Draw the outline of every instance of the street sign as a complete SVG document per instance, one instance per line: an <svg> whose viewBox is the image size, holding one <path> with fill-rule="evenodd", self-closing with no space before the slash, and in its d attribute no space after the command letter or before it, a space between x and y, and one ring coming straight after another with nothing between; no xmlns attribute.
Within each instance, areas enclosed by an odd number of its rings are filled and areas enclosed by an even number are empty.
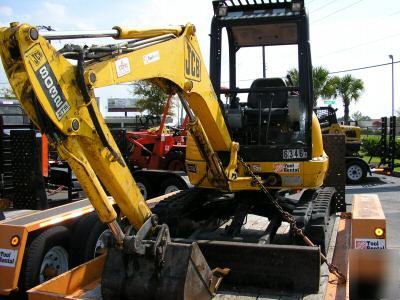
<svg viewBox="0 0 400 300"><path fill-rule="evenodd" d="M324 100L324 104L327 105L335 105L336 104L336 100Z"/></svg>

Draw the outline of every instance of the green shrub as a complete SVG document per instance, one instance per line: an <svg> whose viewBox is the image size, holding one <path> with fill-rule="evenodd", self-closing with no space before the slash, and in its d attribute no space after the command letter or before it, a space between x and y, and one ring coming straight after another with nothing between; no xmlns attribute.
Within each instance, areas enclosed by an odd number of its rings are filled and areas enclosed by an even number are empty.
<svg viewBox="0 0 400 300"><path fill-rule="evenodd" d="M380 154L380 150L378 146L379 144L379 139L378 139L374 137L367 137L369 138L364 138L362 139L362 143L361 150L364 155L369 156L379 156Z"/></svg>
<svg viewBox="0 0 400 300"><path fill-rule="evenodd" d="M396 153L395 158L399 159L400 157L400 140L398 139L396 139Z"/></svg>
<svg viewBox="0 0 400 300"><path fill-rule="evenodd" d="M362 138L362 144L361 151L364 155L365 156L375 156L380 157L380 150L379 145L380 137L364 137L366 138ZM396 153L395 158L400 159L400 140L396 138ZM388 136L388 140L389 142L389 138Z"/></svg>

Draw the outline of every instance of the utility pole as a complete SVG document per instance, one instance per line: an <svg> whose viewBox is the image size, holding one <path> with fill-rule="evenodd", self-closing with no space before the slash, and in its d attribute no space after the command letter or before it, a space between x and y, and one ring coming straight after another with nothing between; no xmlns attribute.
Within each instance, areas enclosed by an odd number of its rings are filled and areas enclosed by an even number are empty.
<svg viewBox="0 0 400 300"><path fill-rule="evenodd" d="M263 78L266 78L266 69L265 54L265 46L262 46L262 56L263 72Z"/></svg>
<svg viewBox="0 0 400 300"><path fill-rule="evenodd" d="M393 55L390 54L389 57L391 59L392 73L392 114L390 115L394 116L394 60Z"/></svg>

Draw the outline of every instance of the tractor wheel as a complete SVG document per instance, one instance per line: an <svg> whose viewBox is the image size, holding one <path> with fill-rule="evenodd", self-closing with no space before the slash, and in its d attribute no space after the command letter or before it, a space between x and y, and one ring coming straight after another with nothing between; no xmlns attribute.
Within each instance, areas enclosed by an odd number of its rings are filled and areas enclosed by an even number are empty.
<svg viewBox="0 0 400 300"><path fill-rule="evenodd" d="M171 151L167 156L165 162L166 169L172 171L185 171L185 154L181 151Z"/></svg>

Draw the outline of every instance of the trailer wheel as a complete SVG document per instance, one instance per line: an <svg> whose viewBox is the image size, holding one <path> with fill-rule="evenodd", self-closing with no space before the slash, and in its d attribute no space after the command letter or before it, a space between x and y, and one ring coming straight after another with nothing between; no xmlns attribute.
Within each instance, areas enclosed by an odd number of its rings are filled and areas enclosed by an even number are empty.
<svg viewBox="0 0 400 300"><path fill-rule="evenodd" d="M85 262L88 260L85 254L85 246L93 230L95 225L98 221L98 215L94 212L93 212L81 217L77 222L74 227L72 236L73 242L71 245L71 261L73 266L76 266Z"/></svg>
<svg viewBox="0 0 400 300"><path fill-rule="evenodd" d="M91 229L91 232L85 244L83 244L84 251L83 252L83 258L87 261L96 257L104 253L104 249L108 247L110 242L112 239L112 235L106 224L102 223L99 218Z"/></svg>
<svg viewBox="0 0 400 300"><path fill-rule="evenodd" d="M187 187L180 179L175 177L171 177L162 182L160 189L161 196L162 195L166 194L180 190L185 190L188 188Z"/></svg>
<svg viewBox="0 0 400 300"><path fill-rule="evenodd" d="M348 183L353 184L358 184L364 181L367 175L367 171L362 164L356 160L352 160L346 164L346 178Z"/></svg>
<svg viewBox="0 0 400 300"><path fill-rule="evenodd" d="M23 283L25 290L27 290L52 278L69 270L69 260L68 249L71 236L70 232L65 226L55 226L44 231L33 240L28 249L25 256L25 264L23 272Z"/></svg>
<svg viewBox="0 0 400 300"><path fill-rule="evenodd" d="M150 181L147 179L141 176L134 176L135 181L142 195L145 200L151 199L153 197L154 191L153 187Z"/></svg>

